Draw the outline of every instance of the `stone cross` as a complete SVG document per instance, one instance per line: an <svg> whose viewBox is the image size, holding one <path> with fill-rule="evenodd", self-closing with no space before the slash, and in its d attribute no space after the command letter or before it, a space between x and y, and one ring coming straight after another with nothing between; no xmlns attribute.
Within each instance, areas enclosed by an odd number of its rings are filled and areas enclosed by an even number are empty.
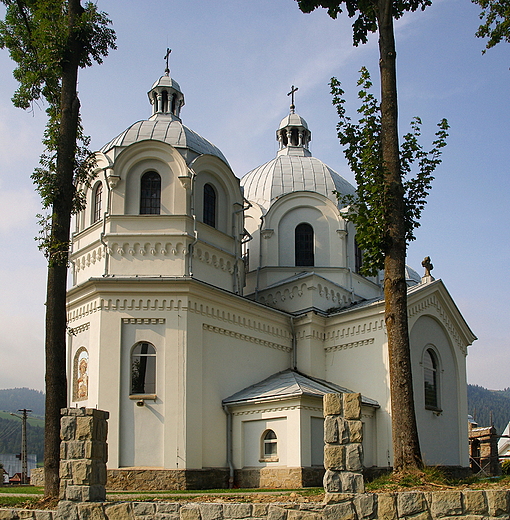
<svg viewBox="0 0 510 520"><path fill-rule="evenodd" d="M426 256L422 262L422 266L425 268L425 272L424 277L429 277L431 276L431 272L433 269L433 265L429 256Z"/></svg>
<svg viewBox="0 0 510 520"><path fill-rule="evenodd" d="M293 114L295 109L294 100L294 93L299 89L293 85L292 84L291 91L286 95L291 96L291 103L290 108L292 112Z"/></svg>

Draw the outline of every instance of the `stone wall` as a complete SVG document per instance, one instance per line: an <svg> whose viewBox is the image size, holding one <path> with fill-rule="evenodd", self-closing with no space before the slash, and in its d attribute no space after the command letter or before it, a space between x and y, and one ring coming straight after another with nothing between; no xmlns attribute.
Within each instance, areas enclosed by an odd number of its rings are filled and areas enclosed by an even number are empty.
<svg viewBox="0 0 510 520"><path fill-rule="evenodd" d="M0 520L16 520L20 519L43 520L410 520L431 520L435 519L454 520L478 520L495 519L508 520L510 516L510 490L471 490L455 491L387 493L377 494L367 493L353 494L335 493L336 502L327 504L315 503L273 503L269 504L233 503L173 503L157 502L81 503L61 500L56 511L38 511L23 509L0 509Z"/></svg>
<svg viewBox="0 0 510 520"><path fill-rule="evenodd" d="M297 488L322 486L324 472L324 468L306 467L303 468L299 467L292 468L284 467L266 467L262 468L255 468L235 470L235 483L238 488L259 488L282 489L293 489Z"/></svg>
<svg viewBox="0 0 510 520"><path fill-rule="evenodd" d="M359 493L364 491L362 439L361 404L361 395L357 393L325 394L323 400L323 407L325 420L324 427L324 465L325 469L324 484L327 500L329 494L342 493Z"/></svg>
<svg viewBox="0 0 510 520"><path fill-rule="evenodd" d="M109 413L101 410L85 408L64 408L61 412L60 479L60 499L66 501L70 500L80 502L103 501L107 498L105 489L106 479L107 445L107 421Z"/></svg>

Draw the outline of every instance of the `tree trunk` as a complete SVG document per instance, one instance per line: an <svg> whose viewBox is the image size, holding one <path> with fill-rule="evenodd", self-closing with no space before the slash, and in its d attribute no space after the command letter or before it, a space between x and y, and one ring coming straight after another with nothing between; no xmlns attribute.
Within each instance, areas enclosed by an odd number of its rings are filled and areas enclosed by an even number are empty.
<svg viewBox="0 0 510 520"><path fill-rule="evenodd" d="M385 303L385 319L388 338L392 425L393 453L394 457L393 466L395 472L422 466L415 412L412 379L407 310L407 287L405 279L406 250L403 189L401 175L399 155L397 90L396 79L396 56L393 25L392 0L378 0L378 16L381 88L381 124L383 159L385 167L385 200L387 220L389 222L388 235L389 243L386 251L384 287Z"/></svg>
<svg viewBox="0 0 510 520"><path fill-rule="evenodd" d="M66 353L66 334L67 330L66 311L66 293L68 254L70 234L70 227L75 189L73 181L74 176L76 144L79 121L79 100L77 94L77 83L80 49L80 42L76 31L77 19L83 10L79 0L68 0L68 52L63 65L60 104L60 120L57 141L57 162L56 166L57 194L53 207L47 283L45 352L46 350L46 396L44 453L45 497L57 497L59 492L60 432L60 410L67 406Z"/></svg>

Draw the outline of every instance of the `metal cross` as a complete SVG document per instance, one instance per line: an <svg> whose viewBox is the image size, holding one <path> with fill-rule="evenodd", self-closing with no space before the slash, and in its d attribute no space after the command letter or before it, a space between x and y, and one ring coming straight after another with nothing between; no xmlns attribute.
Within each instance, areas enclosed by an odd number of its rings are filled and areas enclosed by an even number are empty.
<svg viewBox="0 0 510 520"><path fill-rule="evenodd" d="M166 67L165 72L168 76L169 72L169 56L172 51L170 50L172 49L167 48L167 50L164 59L166 59Z"/></svg>
<svg viewBox="0 0 510 520"><path fill-rule="evenodd" d="M295 109L294 100L294 93L299 89L293 85L292 84L291 91L286 95L291 96L291 102L290 109L293 110Z"/></svg>

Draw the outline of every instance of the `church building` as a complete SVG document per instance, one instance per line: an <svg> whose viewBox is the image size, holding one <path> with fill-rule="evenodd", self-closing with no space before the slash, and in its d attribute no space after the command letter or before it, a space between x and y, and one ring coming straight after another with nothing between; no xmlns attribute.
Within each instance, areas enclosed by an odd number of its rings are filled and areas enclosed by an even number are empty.
<svg viewBox="0 0 510 520"><path fill-rule="evenodd" d="M74 279L68 293L68 373L70 406L99 408L109 412L108 465L111 482L125 474L138 475L139 488L148 480L164 474L167 487L296 487L321 484L323 470L323 394L334 392L360 392L362 397L364 467L386 468L392 465L389 369L381 278L361 276L362 251L356 246L354 225L343 218L343 211L334 192L352 195L354 187L310 152L311 130L292 105L275 132L279 147L275 157L238 179L221 150L182 123L183 91L167 71L147 93L153 115L132 125L96 152L96 178L86 189L86 208L78 215L70 253ZM427 464L468 468L466 369L467 347L476 340L442 281L407 270L409 324L416 410L422 453Z"/></svg>

